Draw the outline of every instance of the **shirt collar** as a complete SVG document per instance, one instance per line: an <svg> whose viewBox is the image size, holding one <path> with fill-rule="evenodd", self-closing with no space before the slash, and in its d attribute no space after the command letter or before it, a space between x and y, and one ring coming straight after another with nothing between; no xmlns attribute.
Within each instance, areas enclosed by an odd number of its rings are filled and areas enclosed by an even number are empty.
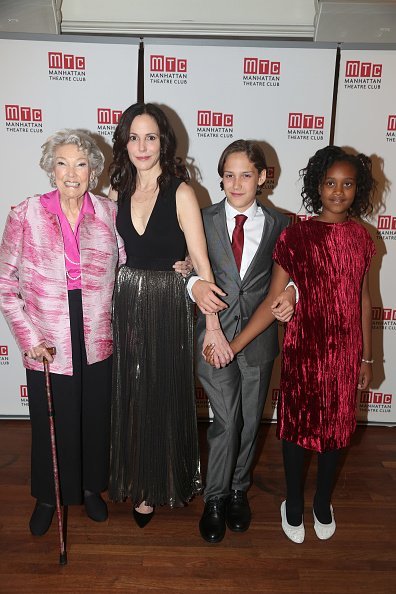
<svg viewBox="0 0 396 594"><path fill-rule="evenodd" d="M257 201L255 200L253 204L245 211L242 213L237 210L232 206L229 203L227 199L226 198L225 205L225 209L226 217L229 219L233 219L236 215L243 214L249 219L253 219L256 215L258 207Z"/></svg>
<svg viewBox="0 0 396 594"><path fill-rule="evenodd" d="M54 191L44 194L40 197L40 201L43 207L47 209L51 213L58 215L61 213L60 198L59 190L55 189ZM95 212L91 197L87 191L84 196L83 203L81 210L81 217L85 214L95 214Z"/></svg>

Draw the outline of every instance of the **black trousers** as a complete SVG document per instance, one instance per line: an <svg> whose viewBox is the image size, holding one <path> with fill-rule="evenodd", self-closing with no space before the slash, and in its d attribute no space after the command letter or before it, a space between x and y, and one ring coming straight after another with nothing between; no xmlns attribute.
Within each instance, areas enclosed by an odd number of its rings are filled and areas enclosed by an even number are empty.
<svg viewBox="0 0 396 594"><path fill-rule="evenodd" d="M87 364L86 354L84 342L81 291L74 290L68 292L72 346L73 376L50 374L54 409L61 496L64 505L82 503L84 489L97 493L107 489L109 469L110 402L111 394L111 373L112 357L91 365ZM31 455L31 495L43 502L55 504L55 496L47 403L44 372L27 370L27 381L32 438Z"/></svg>

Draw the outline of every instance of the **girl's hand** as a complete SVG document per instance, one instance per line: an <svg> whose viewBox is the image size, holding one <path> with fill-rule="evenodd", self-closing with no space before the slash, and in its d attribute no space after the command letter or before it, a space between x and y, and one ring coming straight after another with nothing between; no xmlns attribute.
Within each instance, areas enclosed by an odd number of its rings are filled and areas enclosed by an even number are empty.
<svg viewBox="0 0 396 594"><path fill-rule="evenodd" d="M295 290L291 287L283 291L272 303L271 308L272 313L277 320L284 323L289 322L293 315L295 306Z"/></svg>
<svg viewBox="0 0 396 594"><path fill-rule="evenodd" d="M227 365L233 360L234 354L220 327L214 330L206 330L202 350L202 354L206 360L204 353L208 345L213 348L213 364L210 363L218 369Z"/></svg>
<svg viewBox="0 0 396 594"><path fill-rule="evenodd" d="M372 380L372 364L370 363L366 363L362 362L361 365L359 376L358 385L358 389L360 390L366 390Z"/></svg>
<svg viewBox="0 0 396 594"><path fill-rule="evenodd" d="M203 352L203 355L206 362L213 366L215 366L214 357L215 352L215 348L213 344L208 344L205 348Z"/></svg>
<svg viewBox="0 0 396 594"><path fill-rule="evenodd" d="M30 349L24 353L24 356L32 359L36 361L43 362L44 357L49 363L53 363L53 358L46 346L45 342L43 342L38 345Z"/></svg>

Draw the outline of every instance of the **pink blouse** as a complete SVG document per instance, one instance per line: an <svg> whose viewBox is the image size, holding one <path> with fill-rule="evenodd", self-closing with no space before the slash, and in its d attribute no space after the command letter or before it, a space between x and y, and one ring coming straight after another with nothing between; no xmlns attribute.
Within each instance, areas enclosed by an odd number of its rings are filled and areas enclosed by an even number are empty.
<svg viewBox="0 0 396 594"><path fill-rule="evenodd" d="M61 228L63 238L65 254L65 265L67 281L67 290L81 289L80 245L80 222L86 213L94 214L94 208L89 194L85 193L82 206L74 231L68 221L66 216L61 208L59 191L41 196L41 203L48 211L58 216Z"/></svg>

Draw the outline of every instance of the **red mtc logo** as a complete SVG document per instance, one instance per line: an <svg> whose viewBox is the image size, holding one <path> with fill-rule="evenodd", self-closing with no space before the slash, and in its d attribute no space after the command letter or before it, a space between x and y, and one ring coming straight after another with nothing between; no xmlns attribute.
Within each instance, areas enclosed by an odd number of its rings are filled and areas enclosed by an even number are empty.
<svg viewBox="0 0 396 594"><path fill-rule="evenodd" d="M8 356L8 346L4 345L0 345L0 356Z"/></svg>
<svg viewBox="0 0 396 594"><path fill-rule="evenodd" d="M27 106L11 105L5 105L5 114L6 120L11 121L34 122L42 122L42 110L37 108L32 108Z"/></svg>
<svg viewBox="0 0 396 594"><path fill-rule="evenodd" d="M122 110L113 110L109 108L97 108L97 116L98 124L118 124L122 114Z"/></svg>
<svg viewBox="0 0 396 594"><path fill-rule="evenodd" d="M50 70L51 69L80 70L85 70L85 57L72 55L73 54L64 54L61 52L48 52L48 62Z"/></svg>
<svg viewBox="0 0 396 594"><path fill-rule="evenodd" d="M251 57L249 58L244 58L244 62L243 66L244 74L250 75L254 74L265 75L267 74L278 75L280 74L280 62L271 62L270 60Z"/></svg>
<svg viewBox="0 0 396 594"><path fill-rule="evenodd" d="M388 123L387 130L390 131L396 131L396 115L389 115L388 118Z"/></svg>
<svg viewBox="0 0 396 594"><path fill-rule="evenodd" d="M20 385L20 397L22 398L26 398L28 397L28 393L27 386L25 385Z"/></svg>
<svg viewBox="0 0 396 594"><path fill-rule="evenodd" d="M375 78L380 78L382 74L382 64L376 64L369 62L362 62L358 60L352 60L346 62L345 77Z"/></svg>
<svg viewBox="0 0 396 594"><path fill-rule="evenodd" d="M275 175L274 171L274 167L267 167L266 172L266 178L269 179L274 179Z"/></svg>
<svg viewBox="0 0 396 594"><path fill-rule="evenodd" d="M377 229L380 230L395 230L396 232L396 217L391 215L379 215L378 218Z"/></svg>
<svg viewBox="0 0 396 594"><path fill-rule="evenodd" d="M316 129L323 129L325 120L324 116L316 116L311 114L295 113L289 113L288 126L290 128Z"/></svg>
<svg viewBox="0 0 396 594"><path fill-rule="evenodd" d="M233 127L233 114L224 114L221 112L213 112L209 110L198 110L197 122L198 126L228 127Z"/></svg>
<svg viewBox="0 0 396 594"><path fill-rule="evenodd" d="M150 55L150 70L154 72L170 72L187 73L187 60L178 58L161 55Z"/></svg>
<svg viewBox="0 0 396 594"><path fill-rule="evenodd" d="M395 321L396 319L396 310L391 308L372 307L372 317L373 321Z"/></svg>
<svg viewBox="0 0 396 594"><path fill-rule="evenodd" d="M392 394L388 394L384 393L367 391L361 391L360 401L361 403L370 404L388 404L388 405L392 403Z"/></svg>

